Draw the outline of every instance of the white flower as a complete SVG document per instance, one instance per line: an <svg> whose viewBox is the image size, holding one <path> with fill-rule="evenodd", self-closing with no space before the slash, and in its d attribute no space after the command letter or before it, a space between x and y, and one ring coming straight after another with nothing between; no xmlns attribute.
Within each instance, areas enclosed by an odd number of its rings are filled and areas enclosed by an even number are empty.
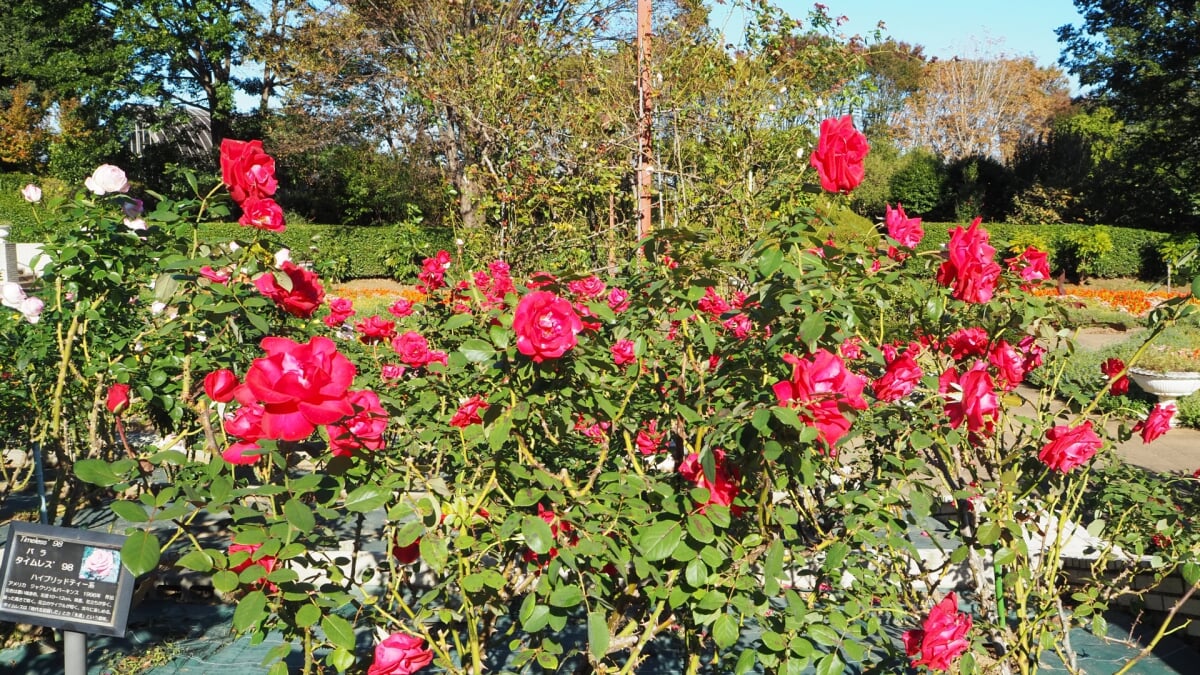
<svg viewBox="0 0 1200 675"><path fill-rule="evenodd" d="M135 231L143 231L147 229L147 226L145 222L142 218L131 219L126 217L123 222L128 229Z"/></svg>
<svg viewBox="0 0 1200 675"><path fill-rule="evenodd" d="M284 248L276 252L274 257L276 266L281 267L286 262L291 261L290 249Z"/></svg>
<svg viewBox="0 0 1200 675"><path fill-rule="evenodd" d="M31 203L36 203L42 199L42 190L36 185L32 184L28 184L22 189L21 194L25 200Z"/></svg>
<svg viewBox="0 0 1200 675"><path fill-rule="evenodd" d="M163 312L166 307L166 304L162 302L154 302L151 306L150 310L152 314L159 314Z"/></svg>
<svg viewBox="0 0 1200 675"><path fill-rule="evenodd" d="M14 309L18 309L22 301L26 299L26 295L20 285L14 282L5 282L2 288L2 296L3 304Z"/></svg>
<svg viewBox="0 0 1200 675"><path fill-rule="evenodd" d="M38 323L41 314L44 308L44 303L40 298L34 297L26 297L20 304L19 310L27 321L32 324Z"/></svg>
<svg viewBox="0 0 1200 675"><path fill-rule="evenodd" d="M236 251L240 249L240 245L234 241L230 241L228 244L229 251L232 252Z"/></svg>
<svg viewBox="0 0 1200 675"><path fill-rule="evenodd" d="M195 335L195 339L200 342L203 343L207 341L207 335L203 332L197 332Z"/></svg>
<svg viewBox="0 0 1200 675"><path fill-rule="evenodd" d="M128 180L123 170L113 165L105 164L98 167L89 178L85 179L85 186L96 195L100 196L110 193L119 192L124 193L131 189Z"/></svg>

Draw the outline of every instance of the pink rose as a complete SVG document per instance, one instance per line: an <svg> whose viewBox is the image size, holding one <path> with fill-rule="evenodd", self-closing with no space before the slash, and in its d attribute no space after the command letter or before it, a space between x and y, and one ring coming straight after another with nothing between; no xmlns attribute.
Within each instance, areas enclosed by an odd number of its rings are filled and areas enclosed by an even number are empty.
<svg viewBox="0 0 1200 675"><path fill-rule="evenodd" d="M1010 270L1018 274L1023 281L1047 280L1051 275L1048 264L1048 254L1030 246L1018 256L1011 258L1006 261Z"/></svg>
<svg viewBox="0 0 1200 675"><path fill-rule="evenodd" d="M490 406L483 397L479 395L474 395L462 403L450 420L449 425L453 427L464 428L474 424L482 424L481 411L486 410Z"/></svg>
<svg viewBox="0 0 1200 675"><path fill-rule="evenodd" d="M1133 432L1140 432L1144 443L1149 443L1165 433L1171 428L1171 421L1177 410L1174 403L1155 405L1146 419L1139 421L1133 428Z"/></svg>
<svg viewBox="0 0 1200 675"><path fill-rule="evenodd" d="M521 298L515 311L512 326L517 338L517 350L539 363L547 359L556 359L577 345L577 335L583 330L583 323L570 302L548 291L533 291Z"/></svg>
<svg viewBox="0 0 1200 675"><path fill-rule="evenodd" d="M903 246L911 249L917 247L924 235L924 231L921 225L921 218L908 218L901 205L897 204L896 209L892 209L890 205L885 205L885 223L889 237L897 241Z"/></svg>
<svg viewBox="0 0 1200 675"><path fill-rule="evenodd" d="M725 313L731 311L732 308L729 302L722 298L712 286L706 287L704 296L697 302L697 308L714 320L718 319Z"/></svg>
<svg viewBox="0 0 1200 675"><path fill-rule="evenodd" d="M393 339L392 345L394 350L400 357L403 362L414 367L423 367L436 362L444 365L448 364L448 355L444 352L430 350L427 340L416 331L409 331Z"/></svg>
<svg viewBox="0 0 1200 675"><path fill-rule="evenodd" d="M377 395L373 391L363 390L349 392L347 398L354 411L352 415L326 427L329 436L331 453L336 456L350 457L356 449L379 450L384 448L386 441L384 436L388 420L387 412L383 408Z"/></svg>
<svg viewBox="0 0 1200 675"><path fill-rule="evenodd" d="M27 184L21 191L22 197L28 202L35 203L41 200L43 195L42 190L37 185L31 184Z"/></svg>
<svg viewBox="0 0 1200 675"><path fill-rule="evenodd" d="M729 468L725 463L726 453L721 449L714 449L714 474L711 480L706 476L698 453L690 453L679 466L679 474L690 482L709 491L708 501L699 508L702 513L708 504L717 504L725 506L731 506L738 493L738 483L739 477L736 471Z"/></svg>
<svg viewBox="0 0 1200 675"><path fill-rule="evenodd" d="M210 282L223 285L228 283L231 277L228 272L214 270L211 266L205 265L200 268L199 273L202 277L210 281Z"/></svg>
<svg viewBox="0 0 1200 675"><path fill-rule="evenodd" d="M886 372L872 385L877 398L885 402L894 402L910 394L916 387L923 375L922 370L910 355L904 354L888 362Z"/></svg>
<svg viewBox="0 0 1200 675"><path fill-rule="evenodd" d="M999 340L992 347L988 356L989 363L997 369L1002 386L1005 391L1012 391L1024 380L1025 372L1024 368L1025 357L1004 340Z"/></svg>
<svg viewBox="0 0 1200 675"><path fill-rule="evenodd" d="M324 337L313 337L305 345L280 337L265 337L260 344L268 356L255 359L245 376L245 385L249 394L263 405L262 429L265 437L280 440L299 441L308 438L317 426L332 424L356 413L346 395L355 375L355 366L339 352L333 341Z"/></svg>
<svg viewBox="0 0 1200 675"><path fill-rule="evenodd" d="M360 335L359 340L364 344L370 345L394 339L396 335L395 323L391 321L387 321L378 316L372 316L359 322L355 326Z"/></svg>
<svg viewBox="0 0 1200 675"><path fill-rule="evenodd" d="M240 441L230 445L226 450L222 452L222 459L230 464L239 465L251 465L256 463L261 456L262 449L256 441Z"/></svg>
<svg viewBox="0 0 1200 675"><path fill-rule="evenodd" d="M275 175L275 163L273 158L264 152L261 140L243 141L228 139L223 139L220 146L220 162L223 182L227 186L234 201L240 204L252 199L260 199L274 195L278 185Z"/></svg>
<svg viewBox="0 0 1200 675"><path fill-rule="evenodd" d="M398 318L404 318L410 316L413 312L413 303L406 299L400 298L387 308L390 313Z"/></svg>
<svg viewBox="0 0 1200 675"><path fill-rule="evenodd" d="M592 275L584 279L568 282L568 290L582 300L591 300L600 296L606 289L606 284L596 276Z"/></svg>
<svg viewBox="0 0 1200 675"><path fill-rule="evenodd" d="M209 373L204 380L204 389L207 396L212 400L219 403L227 403L233 400L235 392L240 384L237 375L232 371L224 368Z"/></svg>
<svg viewBox="0 0 1200 675"><path fill-rule="evenodd" d="M617 288L612 288L609 293L607 302L609 307L616 313L620 313L626 311L629 307L629 293L623 289Z"/></svg>
<svg viewBox="0 0 1200 675"><path fill-rule="evenodd" d="M103 164L95 169L92 175L85 180L85 187L98 196L116 192L125 193L129 191L130 185L125 173L119 168L113 165Z"/></svg>
<svg viewBox="0 0 1200 675"><path fill-rule="evenodd" d="M425 258L422 265L422 270L418 275L419 283L427 292L436 290L445 286L444 278L446 270L450 267L451 259L447 251L441 250L433 258Z"/></svg>
<svg viewBox="0 0 1200 675"><path fill-rule="evenodd" d="M830 193L848 193L861 183L865 175L864 162L869 149L866 137L854 127L851 116L846 115L838 119L829 118L822 122L817 149L811 154L810 163L817 170L822 188Z"/></svg>
<svg viewBox="0 0 1200 675"><path fill-rule="evenodd" d="M665 432L657 430L657 420L651 420L641 429L639 429L636 439L636 445L640 453L644 455L651 455L656 454L663 449L663 443Z"/></svg>
<svg viewBox="0 0 1200 675"><path fill-rule="evenodd" d="M991 433L999 411L999 399L996 393L994 384L983 362L978 362L960 377L954 368L947 369L939 379L939 391L946 399L944 408L950 419L951 427L956 429L966 423L968 431Z"/></svg>
<svg viewBox="0 0 1200 675"><path fill-rule="evenodd" d="M635 346L633 341L626 339L620 339L611 346L611 352L615 365L622 366L635 362L637 358L635 352Z"/></svg>
<svg viewBox="0 0 1200 675"><path fill-rule="evenodd" d="M396 364L384 364L380 370L380 378L386 380L393 380L398 379L403 376L405 369L404 367Z"/></svg>
<svg viewBox="0 0 1200 675"><path fill-rule="evenodd" d="M223 427L226 433L246 442L255 442L265 437L262 427L262 422L265 411L263 407L256 402L245 404L226 416Z"/></svg>
<svg viewBox="0 0 1200 675"><path fill-rule="evenodd" d="M802 421L818 430L818 436L827 449L831 449L850 429L850 421L844 414L849 409L863 410L868 407L861 395L865 385L865 380L847 370L841 358L822 348L807 359L802 359L790 354L784 355L784 361L793 365L792 379L777 382L773 387L779 405L796 408Z"/></svg>
<svg viewBox="0 0 1200 675"><path fill-rule="evenodd" d="M1063 425L1054 427L1046 432L1047 443L1040 450L1038 458L1051 469L1067 474L1074 468L1088 461L1102 447L1102 441L1093 430L1091 419L1080 425L1075 427Z"/></svg>
<svg viewBox="0 0 1200 675"><path fill-rule="evenodd" d="M243 212L238 222L244 226L279 233L286 231L286 223L284 214L280 205L271 198L259 198L257 199L249 199L241 203Z"/></svg>
<svg viewBox="0 0 1200 675"><path fill-rule="evenodd" d="M292 281L290 290L279 284L274 273L264 273L254 280L254 284L263 295L271 299L286 312L300 318L310 318L324 300L324 291L316 274L300 267L289 260L281 265L281 271Z"/></svg>
<svg viewBox="0 0 1200 675"><path fill-rule="evenodd" d="M990 236L981 226L981 218L976 217L968 228L958 227L951 231L948 249L948 260L941 265L937 273L937 282L944 286L953 287L952 296L962 301L972 303L985 303L991 299L1000 276L1001 268L993 259L996 250L988 244Z"/></svg>
<svg viewBox="0 0 1200 675"><path fill-rule="evenodd" d="M110 413L119 415L128 408L130 401L130 386L126 384L118 384L111 385L107 392L106 401L106 406Z"/></svg>
<svg viewBox="0 0 1200 675"><path fill-rule="evenodd" d="M970 645L965 636L972 627L972 619L968 614L957 611L957 595L951 592L931 610L920 629L905 631L902 636L907 656L921 656L911 661L914 667L925 666L932 670L949 670L953 661L968 650Z"/></svg>

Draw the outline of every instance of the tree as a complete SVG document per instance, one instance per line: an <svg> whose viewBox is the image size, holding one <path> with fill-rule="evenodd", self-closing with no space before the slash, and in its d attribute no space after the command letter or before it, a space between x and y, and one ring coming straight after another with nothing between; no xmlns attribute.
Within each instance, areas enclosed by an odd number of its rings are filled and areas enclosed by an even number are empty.
<svg viewBox="0 0 1200 675"><path fill-rule="evenodd" d="M866 76L873 91L867 95L861 115L864 133L871 137L889 137L892 130L897 124L908 99L920 90L925 72L924 46L889 40L872 46L865 52Z"/></svg>
<svg viewBox="0 0 1200 675"><path fill-rule="evenodd" d="M1111 107L1125 127L1120 175L1113 175L1114 219L1133 223L1151 223L1161 227L1196 226L1200 219L1200 193L1195 189L1200 176L1200 2L1161 2L1149 0L1075 0L1075 4L1085 18L1081 26L1067 25L1058 28L1059 41L1065 46L1061 61L1085 87L1094 87L1092 94L1098 103Z"/></svg>
<svg viewBox="0 0 1200 675"><path fill-rule="evenodd" d="M920 89L908 98L895 129L896 138L904 148L926 147L950 161L973 156L990 157L1003 162L1009 160L1021 140L1037 136L1047 130L1055 117L1070 105L1066 79L1058 68L1041 68L1030 58L956 59L932 60L926 64Z"/></svg>

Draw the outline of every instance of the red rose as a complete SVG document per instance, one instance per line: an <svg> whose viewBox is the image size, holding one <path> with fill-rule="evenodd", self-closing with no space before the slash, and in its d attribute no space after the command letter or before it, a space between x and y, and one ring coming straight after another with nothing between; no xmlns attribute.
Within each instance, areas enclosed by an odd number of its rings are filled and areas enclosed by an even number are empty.
<svg viewBox="0 0 1200 675"><path fill-rule="evenodd" d="M711 481L706 477L698 453L690 453L679 466L679 473L690 482L709 491L708 501L699 508L702 513L708 504L717 504L725 506L731 506L738 493L738 481L739 477L736 471L729 469L725 463L726 453L721 449L714 449L714 474Z"/></svg>
<svg viewBox="0 0 1200 675"><path fill-rule="evenodd" d="M1054 427L1046 432L1047 443L1040 450L1038 458L1051 469L1066 473L1089 460L1102 447L1102 441L1093 430L1091 419L1076 427L1071 427L1064 425Z"/></svg>
<svg viewBox="0 0 1200 675"><path fill-rule="evenodd" d="M286 231L286 223L283 211L279 204L269 198L249 199L241 204L243 212L238 222L243 226L280 233Z"/></svg>
<svg viewBox="0 0 1200 675"><path fill-rule="evenodd" d="M969 649L969 642L964 638L972 627L972 619L968 614L957 611L957 598L955 593L951 592L931 610L920 629L905 631L902 636L907 656L921 656L911 662L914 667L923 665L932 670L949 670L952 661Z"/></svg>
<svg viewBox="0 0 1200 675"><path fill-rule="evenodd" d="M245 552L247 557L229 570L239 574L253 565L259 566L263 571L263 576L259 577L257 581L251 583L255 586L262 585L266 580L266 575L270 574L278 565L277 557L265 555L254 560L254 554L261 548L261 544L235 544L229 546L230 561L238 557L232 554ZM271 591L277 590L276 585L267 581L265 587Z"/></svg>
<svg viewBox="0 0 1200 675"><path fill-rule="evenodd" d="M854 127L851 116L846 115L838 119L826 119L821 123L818 145L810 158L810 163L817 170L821 185L824 190L834 193L848 193L861 183L865 175L864 162L869 149L866 137Z"/></svg>
<svg viewBox="0 0 1200 675"><path fill-rule="evenodd" d="M951 421L951 427L957 429L965 423L969 432L983 431L987 433L991 432L999 410L999 399L992 379L986 370L986 364L979 362L960 377L954 368L947 369L939 379L939 392L946 397L945 410Z"/></svg>
<svg viewBox="0 0 1200 675"><path fill-rule="evenodd" d="M593 275L581 280L572 281L568 283L568 289L581 300L591 300L600 296L606 289L606 284L598 277Z"/></svg>
<svg viewBox="0 0 1200 675"><path fill-rule="evenodd" d="M577 344L577 334L583 330L583 324L570 302L548 291L533 291L524 296L519 302L514 314L513 329L516 334L518 351L537 362L559 358Z"/></svg>
<svg viewBox="0 0 1200 675"><path fill-rule="evenodd" d="M615 365L622 366L632 363L636 361L635 346L631 340L626 339L622 339L615 342L611 347L611 352Z"/></svg>
<svg viewBox="0 0 1200 675"><path fill-rule="evenodd" d="M805 361L787 353L783 359L794 366L792 379L777 382L773 387L779 405L797 408L800 418L810 426L818 429L818 436L827 448L831 448L849 431L850 422L843 413L849 409L865 410L868 406L861 396L865 383L864 379L848 371L841 358L822 348Z"/></svg>
<svg viewBox="0 0 1200 675"><path fill-rule="evenodd" d="M1025 374L1025 357L1016 349L1003 340L999 340L993 346L988 355L989 363L996 368L1000 376L1000 380L1005 391L1010 391L1014 389L1023 381Z"/></svg>
<svg viewBox="0 0 1200 675"><path fill-rule="evenodd" d="M200 268L199 272L201 276L213 283L221 284L223 285L228 283L231 278L229 272L214 270L210 265L205 265Z"/></svg>
<svg viewBox="0 0 1200 675"><path fill-rule="evenodd" d="M924 234L920 218L911 218L907 217L901 205L897 205L896 209L892 209L890 205L885 204L885 220L888 236L908 248L915 248L923 238Z"/></svg>
<svg viewBox="0 0 1200 675"><path fill-rule="evenodd" d="M420 638L401 633L394 633L376 646L374 661L367 671L367 675L411 675L431 663L433 659L433 652L425 647L425 642Z"/></svg>
<svg viewBox="0 0 1200 675"><path fill-rule="evenodd" d="M427 340L416 331L409 331L393 339L392 345L394 350L406 364L415 367L423 367L435 362L445 365L448 363L448 355L444 352L430 350Z"/></svg>
<svg viewBox="0 0 1200 675"><path fill-rule="evenodd" d="M229 139L223 139L220 148L220 162L223 180L235 202L241 204L249 199L260 199L274 195L277 188L274 159L264 152L261 141L255 140L247 142Z"/></svg>
<svg viewBox="0 0 1200 675"><path fill-rule="evenodd" d="M479 395L473 395L462 404L450 420L449 425L458 428L465 428L474 424L482 424L480 412L487 409L489 405L483 397Z"/></svg>
<svg viewBox="0 0 1200 675"><path fill-rule="evenodd" d="M956 331L948 336L944 342L944 346L949 348L951 357L957 361L962 361L971 356L987 354L990 339L984 328L972 327Z"/></svg>
<svg viewBox="0 0 1200 675"><path fill-rule="evenodd" d="M392 546L392 555L400 564L407 565L415 563L420 557L420 536L411 543L405 546L401 546L397 544Z"/></svg>
<svg viewBox="0 0 1200 675"><path fill-rule="evenodd" d="M241 441L230 445L222 454L223 460L231 464L238 465L251 465L257 462L261 455L262 449L256 441Z"/></svg>
<svg viewBox="0 0 1200 675"><path fill-rule="evenodd" d="M1027 335L1018 343L1018 349L1023 353L1023 370L1027 373L1042 365L1046 348L1037 344L1035 336Z"/></svg>
<svg viewBox="0 0 1200 675"><path fill-rule="evenodd" d="M204 380L204 389L207 396L212 400L219 403L227 403L233 400L235 392L240 383L236 375L230 369L219 369L208 374Z"/></svg>
<svg viewBox="0 0 1200 675"><path fill-rule="evenodd" d="M1124 375L1118 376L1124 371L1126 366L1122 360L1117 358L1108 358L1101 366L1101 370L1111 381L1109 392L1113 395L1123 395L1128 393L1130 382L1128 377Z"/></svg>
<svg viewBox="0 0 1200 675"><path fill-rule="evenodd" d="M976 217L968 228L958 227L951 231L948 249L948 260L940 266L937 275L938 284L949 287L953 286L952 295L957 299L971 303L983 303L991 300L1002 269L993 259L996 250L988 244L990 236L980 225L981 218Z"/></svg>
<svg viewBox="0 0 1200 675"><path fill-rule="evenodd" d="M376 393L366 390L349 392L347 398L354 410L354 414L326 427L329 436L331 453L336 456L350 457L356 449L379 450L384 448L386 441L384 436L388 420L388 414L381 404Z"/></svg>
<svg viewBox="0 0 1200 675"><path fill-rule="evenodd" d="M274 301L281 309L299 318L309 318L322 303L324 296L324 291L316 274L306 270L289 261L285 261L280 269L291 281L291 290L280 285L274 273L265 273L256 278L254 282L260 293Z"/></svg>
<svg viewBox="0 0 1200 675"><path fill-rule="evenodd" d="M1051 276L1048 264L1048 254L1030 246L1018 256L1007 260L1009 269L1019 275L1022 280L1027 281L1046 280Z"/></svg>
<svg viewBox="0 0 1200 675"><path fill-rule="evenodd" d="M428 292L436 290L445 286L444 276L451 263L451 258L446 251L440 250L435 257L423 259L422 270L418 275L421 286Z"/></svg>
<svg viewBox="0 0 1200 675"><path fill-rule="evenodd" d="M111 385L107 392L106 402L106 406L109 411L118 416L128 408L130 401L130 386L126 384L118 384Z"/></svg>
<svg viewBox="0 0 1200 675"><path fill-rule="evenodd" d="M665 433L657 430L657 420L650 420L643 429L639 429L636 439L636 445L640 453L644 455L651 455L656 454L663 449L663 441Z"/></svg>
<svg viewBox="0 0 1200 675"><path fill-rule="evenodd" d="M413 312L413 303L406 299L402 298L395 301L392 305L387 308L389 312L398 318L404 318L411 315Z"/></svg>
<svg viewBox="0 0 1200 675"><path fill-rule="evenodd" d="M717 320L724 314L732 309L731 305L716 292L715 288L708 286L705 291L705 295L698 301L697 306L700 311L705 313L712 319Z"/></svg>
<svg viewBox="0 0 1200 675"><path fill-rule="evenodd" d="M923 375L922 370L910 355L905 354L892 360L888 363L886 372L872 386L878 399L885 402L894 402L910 394L916 387Z"/></svg>
<svg viewBox="0 0 1200 675"><path fill-rule="evenodd" d="M617 288L612 288L609 293L608 300L608 305L614 312L619 313L626 311L629 307L629 293L623 289Z"/></svg>
<svg viewBox="0 0 1200 675"><path fill-rule="evenodd" d="M378 316L372 316L356 324L356 330L360 333L359 340L364 344L371 345L396 338L395 322L387 321Z"/></svg>
<svg viewBox="0 0 1200 675"><path fill-rule="evenodd" d="M265 437L262 427L262 421L265 410L257 402L243 405L233 412L227 415L224 422L224 429L226 433L243 441L253 442Z"/></svg>
<svg viewBox="0 0 1200 675"><path fill-rule="evenodd" d="M1171 428L1171 421L1177 410L1174 403L1156 404L1146 419L1138 422L1133 428L1133 432L1140 432L1144 443L1149 443L1165 433Z"/></svg>
<svg viewBox="0 0 1200 675"><path fill-rule="evenodd" d="M265 438L295 441L304 440L320 425L332 424L356 413L347 396L356 371L353 364L339 352L333 341L324 337L312 337L308 343L300 344L286 338L266 337L260 344L268 356L255 359L245 377L247 392L263 406L262 430Z"/></svg>

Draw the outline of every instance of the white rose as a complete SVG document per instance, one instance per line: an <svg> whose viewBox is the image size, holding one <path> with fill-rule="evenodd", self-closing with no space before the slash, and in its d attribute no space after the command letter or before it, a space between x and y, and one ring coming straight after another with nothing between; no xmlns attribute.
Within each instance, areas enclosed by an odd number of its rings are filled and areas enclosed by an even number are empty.
<svg viewBox="0 0 1200 675"><path fill-rule="evenodd" d="M159 314L163 312L166 307L166 304L162 302L154 302L151 306L150 310L152 314Z"/></svg>
<svg viewBox="0 0 1200 675"><path fill-rule="evenodd" d="M142 218L131 219L125 218L123 222L128 229L135 231L143 231L147 229L147 226L145 222Z"/></svg>
<svg viewBox="0 0 1200 675"><path fill-rule="evenodd" d="M22 189L21 193L24 199L31 203L39 202L42 198L42 190L36 185L32 184L28 184Z"/></svg>
<svg viewBox="0 0 1200 675"><path fill-rule="evenodd" d="M44 308L44 304L42 300L36 297L26 297L20 304L19 310L24 316L27 321L32 324L38 323L41 314Z"/></svg>
<svg viewBox="0 0 1200 675"><path fill-rule="evenodd" d="M125 173L120 168L113 165L105 164L96 168L92 175L85 180L85 186L96 195L103 195L115 192L125 193L131 188Z"/></svg>
<svg viewBox="0 0 1200 675"><path fill-rule="evenodd" d="M26 299L26 295L20 285L14 282L7 282L3 284L2 293L3 304L12 308L17 309L22 301Z"/></svg>
<svg viewBox="0 0 1200 675"><path fill-rule="evenodd" d="M290 249L284 248L276 252L274 257L276 266L281 267L286 262L291 261Z"/></svg>

